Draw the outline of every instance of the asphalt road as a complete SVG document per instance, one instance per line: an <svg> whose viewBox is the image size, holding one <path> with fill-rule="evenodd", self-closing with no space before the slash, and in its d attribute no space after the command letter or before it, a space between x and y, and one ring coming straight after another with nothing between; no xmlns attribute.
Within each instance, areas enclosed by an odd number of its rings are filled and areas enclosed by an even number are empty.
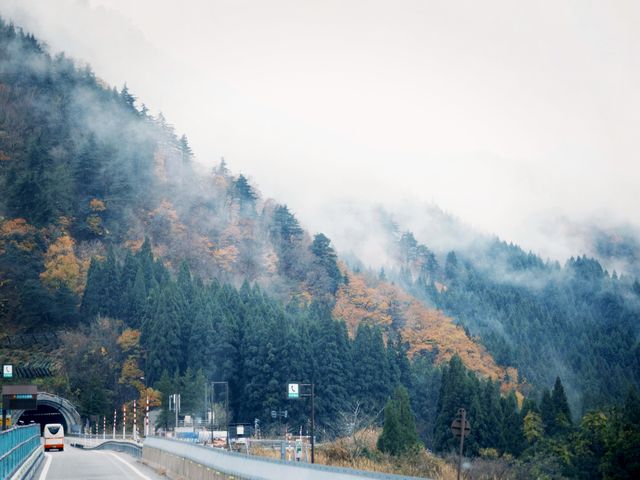
<svg viewBox="0 0 640 480"><path fill-rule="evenodd" d="M33 478L40 480L112 480L166 480L166 477L160 476L152 469L138 462L132 456L107 450L95 451L85 450L72 447L66 442L64 451L60 452L56 451L47 452L39 470Z"/></svg>

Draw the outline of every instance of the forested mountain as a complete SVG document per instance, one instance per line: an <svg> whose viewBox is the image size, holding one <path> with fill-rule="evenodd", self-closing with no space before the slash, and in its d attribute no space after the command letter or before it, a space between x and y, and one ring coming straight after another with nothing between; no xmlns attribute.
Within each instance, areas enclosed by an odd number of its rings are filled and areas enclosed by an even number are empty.
<svg viewBox="0 0 640 480"><path fill-rule="evenodd" d="M408 292L449 315L473 338L480 340L500 365L510 365L518 369L521 381L538 388L552 383L556 375L562 376L574 411L581 412L606 404L613 398L622 398L630 385L640 385L640 284L635 276L606 271L597 259L584 256L572 257L562 264L542 258L515 245L476 234L445 215L435 219L432 212L425 221L435 231L440 231L445 239L466 231L466 240L457 239L455 249L443 251L441 238L433 238L437 248L430 248L428 234L421 243L413 233L394 221L392 215L382 212L377 216L381 241L387 245L388 265L379 275L394 281ZM632 272L635 263L629 262Z"/></svg>
<svg viewBox="0 0 640 480"><path fill-rule="evenodd" d="M352 334L360 320L381 326L387 335L398 331L398 326L381 320L394 305L386 296L400 294L388 289L381 293L376 312L371 305L359 306L358 280L343 290L351 274L339 263L330 240L321 232L311 237L287 207L262 198L244 175L233 175L223 160L208 172L195 162L186 136L178 137L162 115L151 117L143 104L140 108L126 86L119 90L106 87L88 67L78 68L62 54L51 59L34 37L3 25L0 103L2 107L0 146L0 180L4 194L0 201L1 229L2 312L7 331L39 329L44 321L52 329L67 329L104 311L76 307L92 296L91 279L101 262L125 262L125 275L119 288L129 291L135 284L136 271L128 266L127 259L140 250L146 237L150 248L170 274L177 274L182 263L188 264L191 272L208 284L212 279L238 287L244 282L257 282L267 293L285 303L305 305L317 303L331 309L339 297L340 319L348 314ZM463 356L468 367L503 381L507 376L486 352L453 326L451 319L413 301L414 317L431 318L457 332L458 346L450 349L450 337L431 335L429 343L446 345L446 360L458 349L478 351L474 358ZM121 318L121 312L107 309L108 314ZM145 295L151 294L152 285L146 285ZM131 326L142 327L139 317ZM118 277L111 271L112 287ZM420 318L412 323L420 329ZM111 302L120 297L110 294Z"/></svg>
<svg viewBox="0 0 640 480"><path fill-rule="evenodd" d="M638 425L610 405L633 409L638 397L626 390L640 383L639 311L640 285L635 278L607 273L594 258L578 257L561 266L496 240L469 248L433 251L392 221L384 227L394 264L384 272L340 260L327 235L307 233L288 207L263 198L245 175L232 173L223 159L209 172L194 160L186 135L179 136L162 115L152 116L125 86L119 89L109 87L86 66L80 67L62 54L52 57L34 37L0 20L0 315L3 335L45 331L60 332L61 343L56 350L20 348L2 350L2 358L24 361L47 356L66 373L39 382L79 403L83 415L109 415L115 406L150 394L155 404L165 406L170 392L182 391L186 410L201 416L204 409L201 393L208 381L229 381L232 417L241 423L262 419L266 428L277 428L269 413L289 408L291 425L304 425L304 407L285 402L283 387L289 381L313 381L317 387L317 419L326 438L350 433L362 420L379 426L384 405L398 384L408 388L422 441L429 447L446 453L452 446L448 425L457 408L466 407L476 435L467 443L468 453L476 455L486 449L538 458L548 447L568 475L581 476L562 461L581 456L615 470L615 459L604 460L604 453L631 447ZM592 455L580 449L557 453L555 443L589 431L573 427L580 413L597 406L608 423L597 434L607 446Z"/></svg>

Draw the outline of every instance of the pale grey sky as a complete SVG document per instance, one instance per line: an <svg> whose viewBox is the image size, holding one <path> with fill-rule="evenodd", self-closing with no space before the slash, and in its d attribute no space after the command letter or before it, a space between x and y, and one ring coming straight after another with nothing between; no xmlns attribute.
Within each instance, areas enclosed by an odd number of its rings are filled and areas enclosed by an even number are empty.
<svg viewBox="0 0 640 480"><path fill-rule="evenodd" d="M211 165L224 155L233 170L245 172L267 196L289 204L308 228L339 237L336 217L323 213L327 204L343 198L393 204L406 199L416 203L433 202L477 228L549 255L565 255L554 247L548 221L564 216L578 222L598 218L640 225L637 201L640 184L640 164L637 157L640 123L640 2L607 0L499 1L244 0L0 0L0 14L11 18L47 41L51 47L91 63L99 76L120 87L125 81L153 113L161 110L180 133L187 133L199 161Z"/></svg>

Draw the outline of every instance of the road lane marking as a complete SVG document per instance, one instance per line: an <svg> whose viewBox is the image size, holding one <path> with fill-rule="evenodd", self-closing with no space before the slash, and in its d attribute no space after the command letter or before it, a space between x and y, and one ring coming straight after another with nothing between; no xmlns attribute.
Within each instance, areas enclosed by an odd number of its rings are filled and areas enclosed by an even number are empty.
<svg viewBox="0 0 640 480"><path fill-rule="evenodd" d="M121 480L139 480L139 477L135 473L131 471L123 465L115 458L111 455L109 455L104 457L108 462L111 469L115 469L119 472L119 476L117 478Z"/></svg>
<svg viewBox="0 0 640 480"><path fill-rule="evenodd" d="M124 464L128 467L141 478L144 480L152 480L151 478L145 475L139 470L131 464L125 460L121 458L116 454L112 452L94 452L96 453L107 454L112 456L119 461Z"/></svg>
<svg viewBox="0 0 640 480"><path fill-rule="evenodd" d="M45 464L41 473L38 480L45 480L52 462L52 457L50 453L46 453L44 454L45 458Z"/></svg>

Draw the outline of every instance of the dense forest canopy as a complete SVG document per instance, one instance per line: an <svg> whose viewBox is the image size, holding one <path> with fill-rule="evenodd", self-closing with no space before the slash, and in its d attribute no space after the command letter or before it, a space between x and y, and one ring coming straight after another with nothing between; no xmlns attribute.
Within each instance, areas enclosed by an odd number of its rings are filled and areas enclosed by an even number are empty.
<svg viewBox="0 0 640 480"><path fill-rule="evenodd" d="M563 377L574 409L581 412L606 404L613 398L623 398L630 385L640 385L640 293L638 279L605 271L597 260L583 256L571 258L562 266L556 262L546 262L534 254L496 239L467 250L454 251L438 256L425 245L418 242L409 231L400 236L395 249L398 269L385 272L410 292L449 314L475 338L479 338L500 364L515 366L526 381L535 386L548 385L559 374Z"/></svg>

